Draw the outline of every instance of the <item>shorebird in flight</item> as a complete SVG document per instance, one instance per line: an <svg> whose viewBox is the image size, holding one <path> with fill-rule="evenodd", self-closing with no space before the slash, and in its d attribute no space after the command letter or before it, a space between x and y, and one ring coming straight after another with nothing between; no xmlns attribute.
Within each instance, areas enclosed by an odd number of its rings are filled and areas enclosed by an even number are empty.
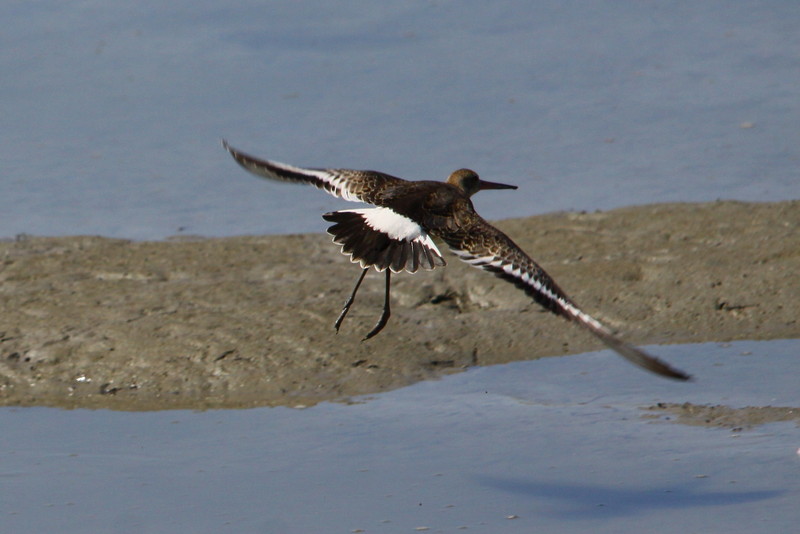
<svg viewBox="0 0 800 534"><path fill-rule="evenodd" d="M620 339L607 327L581 309L538 264L508 237L477 214L470 199L478 191L490 189L516 189L516 186L483 181L473 170L461 169L453 172L446 182L424 181L409 181L379 172L342 169L303 168L257 158L236 150L223 140L223 145L241 167L258 176L280 181L309 184L345 200L367 203L376 207L336 211L324 214L322 218L333 223L327 230L351 261L360 263L362 270L355 286L334 325L337 331L349 310L367 271L372 267L385 273L385 294L383 311L377 323L364 339L369 339L381 331L390 317L390 274L404 271L415 273L419 268L430 270L446 264L432 237L440 238L462 261L487 271L515 285L549 311L581 326L630 362L656 374L679 380L688 380L690 376Z"/></svg>

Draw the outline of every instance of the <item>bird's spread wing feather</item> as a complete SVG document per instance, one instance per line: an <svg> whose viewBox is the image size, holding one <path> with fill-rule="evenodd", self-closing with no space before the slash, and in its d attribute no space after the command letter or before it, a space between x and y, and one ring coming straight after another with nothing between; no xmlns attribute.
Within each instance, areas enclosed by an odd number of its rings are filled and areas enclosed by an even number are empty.
<svg viewBox="0 0 800 534"><path fill-rule="evenodd" d="M223 140L223 145L237 162L248 171L258 176L280 181L310 184L329 193L334 196L350 201L370 203L375 203L375 196L385 189L406 181L399 178L375 171L364 171L344 169L323 169L303 168L268 160L260 159L237 150Z"/></svg>
<svg viewBox="0 0 800 534"><path fill-rule="evenodd" d="M520 288L545 308L584 327L609 347L631 362L652 372L668 377L681 380L688 380L690 376L616 337L610 329L580 309L558 286L549 275L507 236L502 232L476 216L469 229L449 232L436 232L444 239L459 258L469 264L488 271Z"/></svg>
<svg viewBox="0 0 800 534"><path fill-rule="evenodd" d="M442 255L429 235L414 221L386 207L371 208L336 211L323 215L324 220L336 223L328 228L328 233L333 235L333 241L342 246L342 252L350 256L351 261L360 263L362 268L373 266L380 271L389 269L393 272L407 271L413 273L420 268L428 270L445 265Z"/></svg>

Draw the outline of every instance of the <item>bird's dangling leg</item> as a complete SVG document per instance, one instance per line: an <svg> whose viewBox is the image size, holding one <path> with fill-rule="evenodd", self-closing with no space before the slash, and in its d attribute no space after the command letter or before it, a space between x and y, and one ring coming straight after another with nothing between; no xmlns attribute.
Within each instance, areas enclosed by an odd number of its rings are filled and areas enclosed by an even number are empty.
<svg viewBox="0 0 800 534"><path fill-rule="evenodd" d="M361 341L365 341L371 338L380 332L386 325L391 315L390 308L390 284L391 270L386 268L385 299L382 313L377 323L374 327Z"/></svg>
<svg viewBox="0 0 800 534"><path fill-rule="evenodd" d="M341 312L334 325L336 332L338 333L340 326L348 312L355 299L356 294L369 268L368 267L363 269L353 290L350 296L345 303Z"/></svg>

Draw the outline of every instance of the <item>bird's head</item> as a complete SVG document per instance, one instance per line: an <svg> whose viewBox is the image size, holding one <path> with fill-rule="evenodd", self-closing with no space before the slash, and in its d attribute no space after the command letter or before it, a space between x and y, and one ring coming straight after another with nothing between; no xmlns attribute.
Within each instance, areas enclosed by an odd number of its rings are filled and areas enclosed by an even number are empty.
<svg viewBox="0 0 800 534"><path fill-rule="evenodd" d="M481 180L476 172L469 169L459 169L451 174L448 179L447 183L454 186L463 191L466 195L470 197L479 191L489 189L517 189L517 186L497 183Z"/></svg>

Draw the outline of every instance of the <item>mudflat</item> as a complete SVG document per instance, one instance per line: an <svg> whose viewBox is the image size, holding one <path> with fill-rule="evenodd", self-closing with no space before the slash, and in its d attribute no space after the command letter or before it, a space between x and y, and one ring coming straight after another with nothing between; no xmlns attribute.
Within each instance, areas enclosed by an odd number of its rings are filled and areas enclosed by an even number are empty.
<svg viewBox="0 0 800 534"><path fill-rule="evenodd" d="M185 408L192 409L278 405L297 406L386 390L472 366L564 355L603 348L590 334L542 309L513 286L446 254L447 268L393 277L393 315L386 329L372 340L360 341L379 316L383 298L383 276L373 271L366 277L354 306L337 335L332 326L360 271L322 231L315 235L249 236L216 239L186 238L147 243L97 237L26 237L0 242L0 405L35 405L136 410ZM583 309L618 330L624 339L639 345L800 337L800 201L753 203L721 201L712 203L648 205L594 213L561 213L497 222L498 226L539 262Z"/></svg>

